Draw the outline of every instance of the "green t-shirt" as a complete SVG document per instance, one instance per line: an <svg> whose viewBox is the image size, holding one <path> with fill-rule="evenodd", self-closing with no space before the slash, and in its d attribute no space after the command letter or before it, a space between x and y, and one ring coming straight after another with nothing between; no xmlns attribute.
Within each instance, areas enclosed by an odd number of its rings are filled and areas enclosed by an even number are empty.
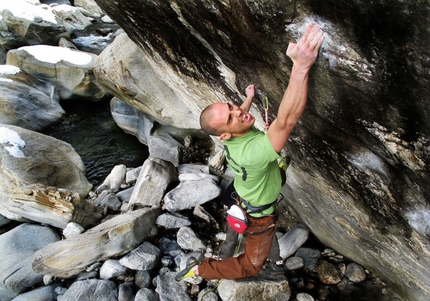
<svg viewBox="0 0 430 301"><path fill-rule="evenodd" d="M253 126L248 134L243 136L229 139L224 141L224 151L227 162L235 175L234 186L238 194L253 206L258 207L269 204L275 201L281 189L281 178L277 159L281 157L273 148L267 135L257 129ZM269 214L273 212L272 207L263 212Z"/></svg>

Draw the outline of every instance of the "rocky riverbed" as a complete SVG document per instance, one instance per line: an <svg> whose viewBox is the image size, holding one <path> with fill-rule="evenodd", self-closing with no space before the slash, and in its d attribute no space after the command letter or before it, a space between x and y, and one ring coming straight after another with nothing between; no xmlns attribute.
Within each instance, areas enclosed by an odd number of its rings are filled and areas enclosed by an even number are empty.
<svg viewBox="0 0 430 301"><path fill-rule="evenodd" d="M87 200L104 213L99 225L85 231L79 224L71 222L61 231L45 224L23 223L0 236L2 258L8 258L3 263L2 279L6 279L7 291L12 295L20 292L13 300L121 300L292 300L302 301L319 300L332 300L395 300L384 283L361 266L319 243L306 227L300 224L292 225L292 229L279 229L278 234L282 264L275 269L269 261L258 277L236 281L225 280L207 282L199 277L177 283L173 277L190 255L201 259L208 256L215 257L224 237L225 223L223 211L219 196L228 182L228 170L223 180L210 174L207 164L179 164L176 169L170 162L151 157L139 168L127 168L123 165L117 165L101 185L89 193ZM171 188L164 197L156 190L163 186ZM169 174L158 168L166 164L170 169ZM166 152L161 149L151 150L158 154ZM151 208L141 200L152 202ZM136 199L138 192L146 195ZM4 288L1 294L7 300ZM11 272L19 269L19 275ZM177 172L177 177L170 177Z"/></svg>

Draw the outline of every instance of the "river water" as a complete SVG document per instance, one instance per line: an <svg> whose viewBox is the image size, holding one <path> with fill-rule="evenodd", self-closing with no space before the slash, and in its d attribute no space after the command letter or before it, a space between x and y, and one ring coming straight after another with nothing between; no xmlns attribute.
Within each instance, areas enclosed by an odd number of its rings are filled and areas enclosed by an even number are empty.
<svg viewBox="0 0 430 301"><path fill-rule="evenodd" d="M120 128L116 124L111 115L109 101L98 102L80 101L67 101L60 104L66 112L66 117L58 124L52 126L42 133L70 143L76 151L81 157L87 170L87 179L96 187L100 185L115 165L122 164L134 168L142 165L144 161L148 156L148 147L140 143L136 137L126 133Z"/></svg>

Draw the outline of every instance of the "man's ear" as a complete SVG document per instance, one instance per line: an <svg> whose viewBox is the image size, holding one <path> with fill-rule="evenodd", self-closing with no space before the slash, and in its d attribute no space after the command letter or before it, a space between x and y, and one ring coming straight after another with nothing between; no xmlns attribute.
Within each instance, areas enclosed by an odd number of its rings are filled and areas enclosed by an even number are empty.
<svg viewBox="0 0 430 301"><path fill-rule="evenodd" d="M229 133L224 133L220 135L219 138L221 140L229 140L231 138L231 134Z"/></svg>

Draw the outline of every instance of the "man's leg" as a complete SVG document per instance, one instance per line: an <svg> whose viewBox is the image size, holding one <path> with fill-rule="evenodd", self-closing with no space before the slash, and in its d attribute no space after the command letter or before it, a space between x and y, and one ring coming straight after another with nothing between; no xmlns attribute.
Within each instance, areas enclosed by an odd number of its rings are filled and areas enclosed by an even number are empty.
<svg viewBox="0 0 430 301"><path fill-rule="evenodd" d="M249 218L249 225L245 235L245 252L237 257L230 257L219 261L212 259L205 259L198 268L199 275L206 279L239 279L254 276L258 274L263 266L272 246L273 240L275 233L275 216L271 216L261 219L257 219Z"/></svg>

